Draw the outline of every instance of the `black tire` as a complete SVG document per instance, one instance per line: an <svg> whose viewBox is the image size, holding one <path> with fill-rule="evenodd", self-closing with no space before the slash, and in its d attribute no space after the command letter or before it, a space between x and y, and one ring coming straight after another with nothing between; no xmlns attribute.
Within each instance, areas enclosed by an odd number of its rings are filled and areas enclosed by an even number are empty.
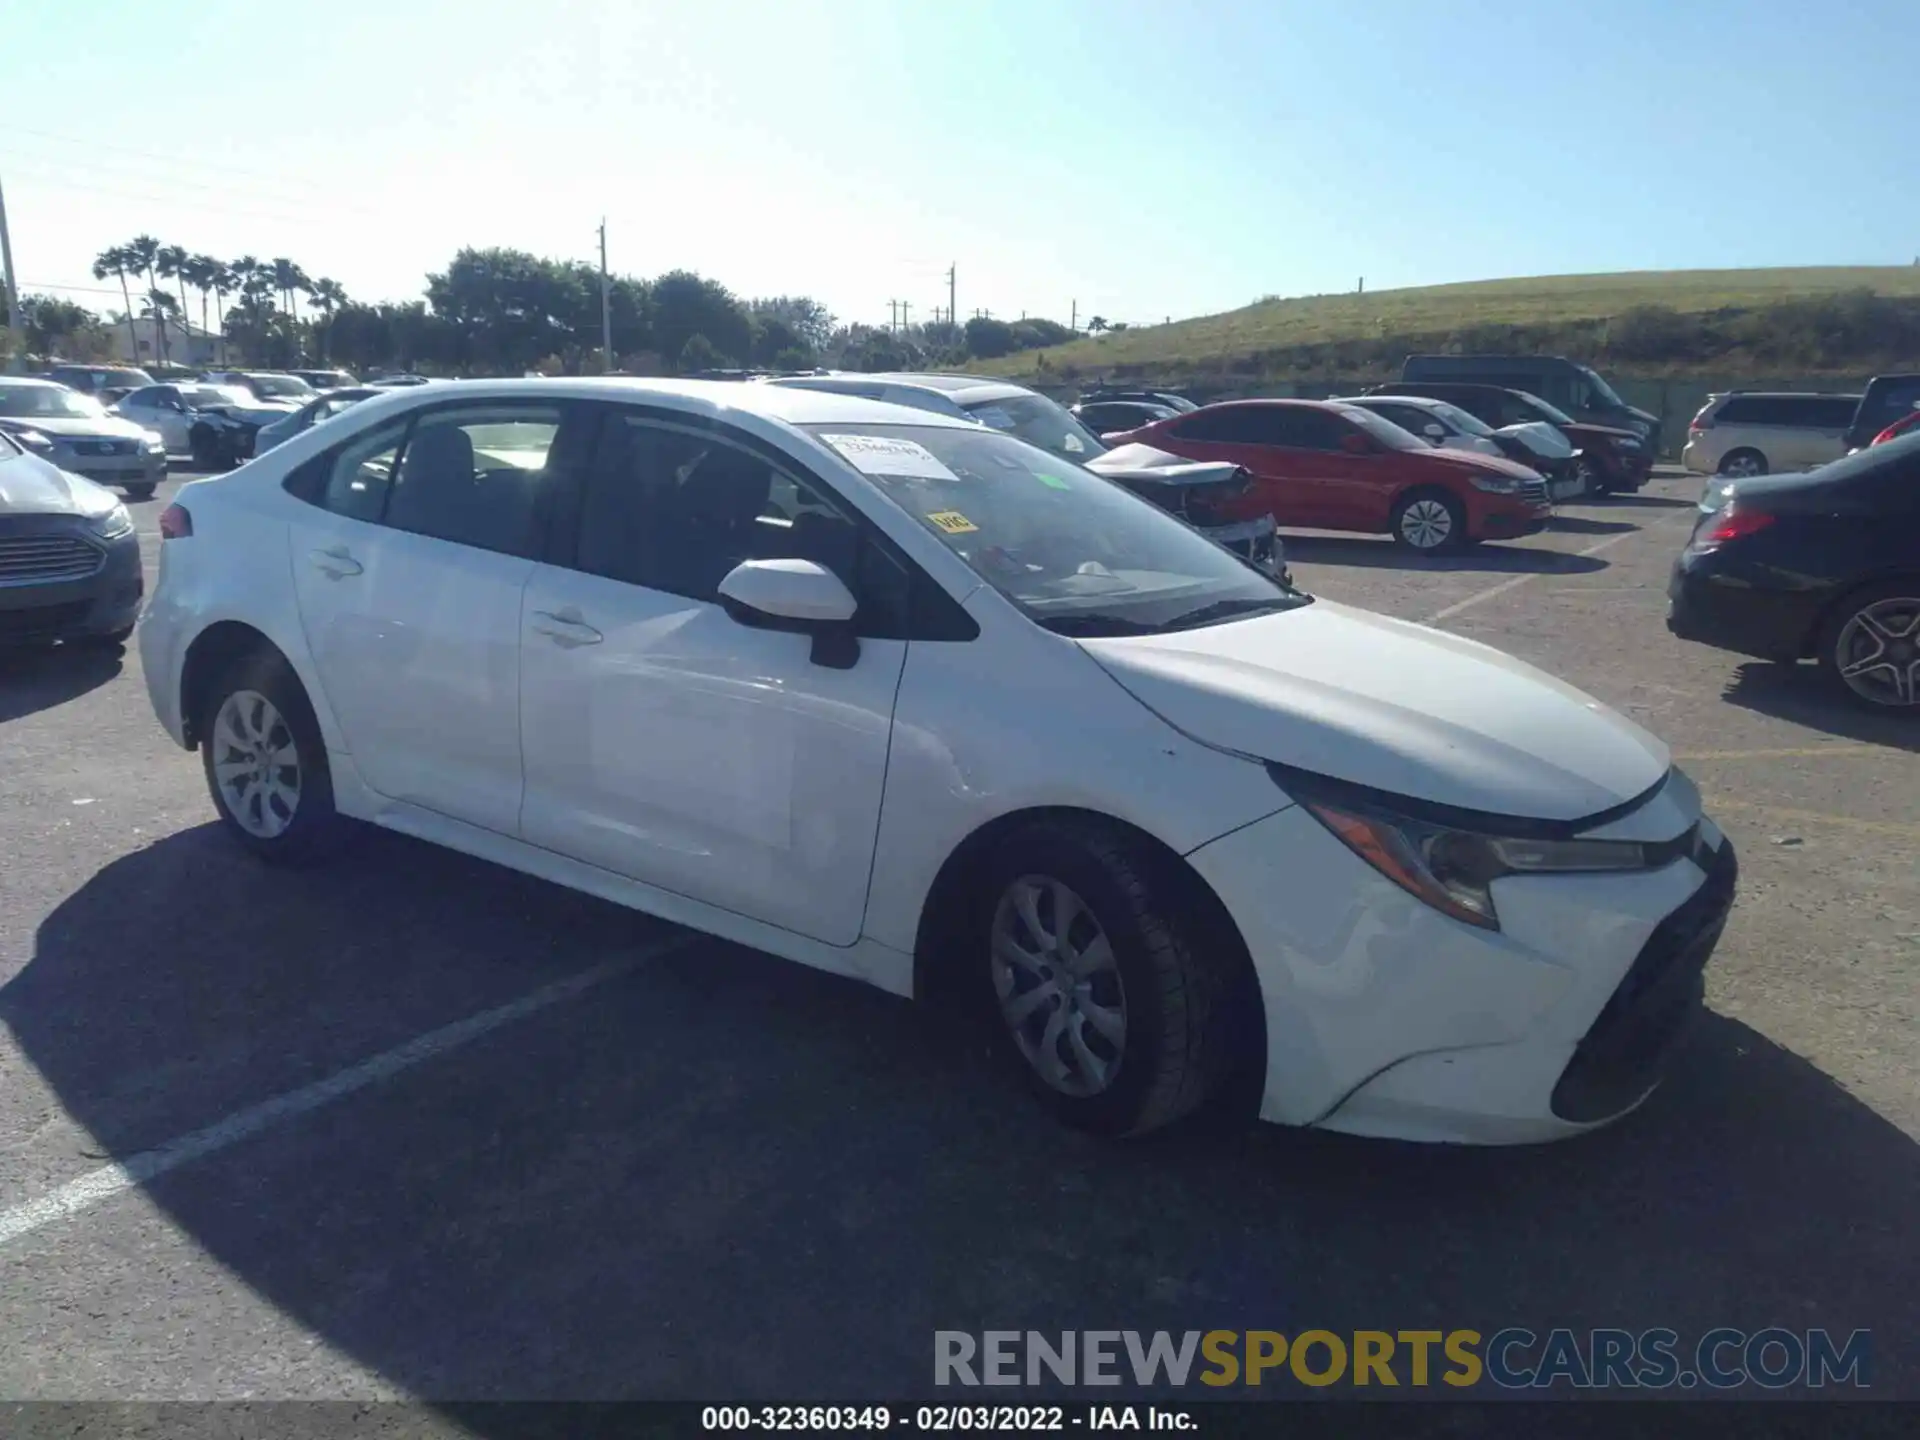
<svg viewBox="0 0 1920 1440"><path fill-rule="evenodd" d="M1413 553L1430 556L1453 552L1467 543L1467 518L1465 510L1457 499L1444 490L1433 487L1422 487L1408 492L1397 499L1391 511L1390 526L1395 543ZM1444 533L1433 543L1422 544L1416 537L1433 535L1442 528L1438 515L1439 510L1445 513Z"/></svg>
<svg viewBox="0 0 1920 1440"><path fill-rule="evenodd" d="M211 689L198 723L204 773L214 805L229 835L261 860L281 864L314 863L333 854L354 835L357 826L335 808L326 748L304 689L282 657L268 651L242 656ZM218 723L230 696L248 691L267 700L278 716L297 757L297 802L291 808L277 834L263 835L240 819L223 788L215 767L241 753L228 748ZM276 729L271 743L282 743Z"/></svg>
<svg viewBox="0 0 1920 1440"><path fill-rule="evenodd" d="M194 467L198 470L209 471L221 468L223 448L217 436L209 429L203 426L190 431L190 451Z"/></svg>
<svg viewBox="0 0 1920 1440"><path fill-rule="evenodd" d="M1717 469L1717 474L1739 478L1766 475L1769 471L1768 461L1763 453L1750 447L1740 447L1722 457Z"/></svg>
<svg viewBox="0 0 1920 1440"><path fill-rule="evenodd" d="M136 501L143 501L151 499L154 495L157 487L152 483L127 484L124 488L126 496L130 499Z"/></svg>
<svg viewBox="0 0 1920 1440"><path fill-rule="evenodd" d="M90 648L109 649L123 647L135 632L135 625L129 625L115 631L87 637L81 642Z"/></svg>
<svg viewBox="0 0 1920 1440"><path fill-rule="evenodd" d="M1843 598L1828 615L1819 636L1819 663L1832 684L1852 703L1872 713L1920 720L1920 577L1866 587ZM1859 678L1861 689L1843 671L1863 659L1872 663L1884 657L1888 669L1876 667ZM1876 633L1864 625L1870 611L1878 617L1883 628ZM1898 699L1903 684L1906 700Z"/></svg>
<svg viewBox="0 0 1920 1440"><path fill-rule="evenodd" d="M1021 830L1000 844L979 872L958 951L1004 1060L1060 1119L1071 1126L1107 1136L1139 1135L1192 1115L1236 1071L1240 1030L1230 1019L1234 957L1205 942L1206 926L1166 858L1124 829L1093 823L1046 822ZM1037 878L1065 885L1103 932L1115 964L1124 1037L1106 1085L1093 1093L1071 1094L1042 1076L1004 1012L995 957L996 922L1020 886ZM1044 1034L1054 1012L1078 1003L1057 996L1033 1014ZM1051 1042L1055 1060L1072 1055L1064 1027ZM1113 1050L1083 1021L1079 1030L1088 1042ZM1031 997L1038 984L1011 997Z"/></svg>

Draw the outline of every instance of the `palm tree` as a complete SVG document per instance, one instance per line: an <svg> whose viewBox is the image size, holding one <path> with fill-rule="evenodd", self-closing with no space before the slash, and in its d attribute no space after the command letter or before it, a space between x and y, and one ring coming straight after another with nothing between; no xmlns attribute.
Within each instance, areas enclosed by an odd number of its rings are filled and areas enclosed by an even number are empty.
<svg viewBox="0 0 1920 1440"><path fill-rule="evenodd" d="M271 262L271 275L274 287L278 293L287 312L288 338L298 356L298 336L297 292L308 288L310 282L299 265L287 257L277 257Z"/></svg>
<svg viewBox="0 0 1920 1440"><path fill-rule="evenodd" d="M130 241L126 248L136 267L136 273L145 273L148 287L149 292L158 288L156 266L162 247L157 238L143 233ZM155 317L157 346L162 364L170 361L163 314Z"/></svg>
<svg viewBox="0 0 1920 1440"><path fill-rule="evenodd" d="M102 252L93 262L92 273L97 280L104 280L110 276L117 277L122 286L130 345L130 362L137 365L140 359L135 321L135 313L127 283L128 275L134 271L134 264L126 246L115 246Z"/></svg>
<svg viewBox="0 0 1920 1440"><path fill-rule="evenodd" d="M326 327L321 333L321 359L323 364L329 361L332 318L335 310L346 302L347 297L340 283L330 278L323 277L313 281L310 292L313 303L326 317Z"/></svg>
<svg viewBox="0 0 1920 1440"><path fill-rule="evenodd" d="M191 257L183 247L176 245L167 245L160 248L156 256L155 269L158 276L175 280L178 288L179 300L179 312L187 332L187 353L188 363L192 362L191 330L185 319L187 307L187 271Z"/></svg>
<svg viewBox="0 0 1920 1440"><path fill-rule="evenodd" d="M223 300L237 288L238 280L231 266L210 255L203 255L198 258L204 269L207 288L213 292L216 327L219 338L221 362L224 366L227 359L223 307Z"/></svg>

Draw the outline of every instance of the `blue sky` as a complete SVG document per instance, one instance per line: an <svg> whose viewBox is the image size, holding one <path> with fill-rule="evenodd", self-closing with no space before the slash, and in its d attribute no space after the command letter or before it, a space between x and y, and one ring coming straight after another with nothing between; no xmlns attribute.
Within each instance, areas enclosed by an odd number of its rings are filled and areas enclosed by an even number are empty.
<svg viewBox="0 0 1920 1440"><path fill-rule="evenodd" d="M1904 141L1920 118L1912 0L1552 0L1371 0L1367 3L1101 0L330 0L327 5L36 3L7 6L8 65L0 163L24 287L89 286L95 253L140 231L218 255L290 256L363 299L411 298L462 243L591 259L604 212L614 269L639 274L692 267L746 294L813 293L842 317L884 323L896 298L929 317L956 262L960 313L1102 315L1136 322L1228 309L1259 297L1521 275L1638 269L1909 262L1920 253L1920 191Z"/></svg>

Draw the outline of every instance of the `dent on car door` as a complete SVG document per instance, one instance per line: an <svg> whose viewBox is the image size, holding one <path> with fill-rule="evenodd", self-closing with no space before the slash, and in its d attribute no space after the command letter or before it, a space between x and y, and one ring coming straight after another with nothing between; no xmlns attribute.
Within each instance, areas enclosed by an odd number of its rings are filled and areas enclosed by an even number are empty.
<svg viewBox="0 0 1920 1440"><path fill-rule="evenodd" d="M362 781L380 795L508 835L517 828L522 780L519 729L519 629L521 593L533 566L549 473L569 451L573 409L565 405L504 403L436 407L378 425L324 452L294 473L293 488L311 503L290 526L291 559L301 616L320 682Z"/></svg>
<svg viewBox="0 0 1920 1440"><path fill-rule="evenodd" d="M536 568L525 591L521 628L523 743L526 779L521 831L530 842L694 900L833 945L852 945L862 927L906 632L887 616L906 577L823 485L741 434L696 428L673 416L621 407L608 415L563 548ZM718 602L721 579L745 559L810 558L840 576L860 601L858 653L850 667L820 662L811 634L743 623Z"/></svg>

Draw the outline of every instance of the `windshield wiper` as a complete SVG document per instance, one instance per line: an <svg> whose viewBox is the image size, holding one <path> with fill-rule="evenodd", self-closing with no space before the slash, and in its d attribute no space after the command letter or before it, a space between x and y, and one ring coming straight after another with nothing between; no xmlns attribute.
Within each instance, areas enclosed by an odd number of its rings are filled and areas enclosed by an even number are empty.
<svg viewBox="0 0 1920 1440"><path fill-rule="evenodd" d="M1259 599L1243 598L1231 598L1217 601L1175 617L1156 628L1162 632L1189 629L1255 614L1295 608L1302 602L1299 598L1274 596Z"/></svg>
<svg viewBox="0 0 1920 1440"><path fill-rule="evenodd" d="M1085 612L1054 616L1036 617L1041 626L1054 633L1069 637L1094 638L1139 635L1156 633L1162 627L1111 615Z"/></svg>

